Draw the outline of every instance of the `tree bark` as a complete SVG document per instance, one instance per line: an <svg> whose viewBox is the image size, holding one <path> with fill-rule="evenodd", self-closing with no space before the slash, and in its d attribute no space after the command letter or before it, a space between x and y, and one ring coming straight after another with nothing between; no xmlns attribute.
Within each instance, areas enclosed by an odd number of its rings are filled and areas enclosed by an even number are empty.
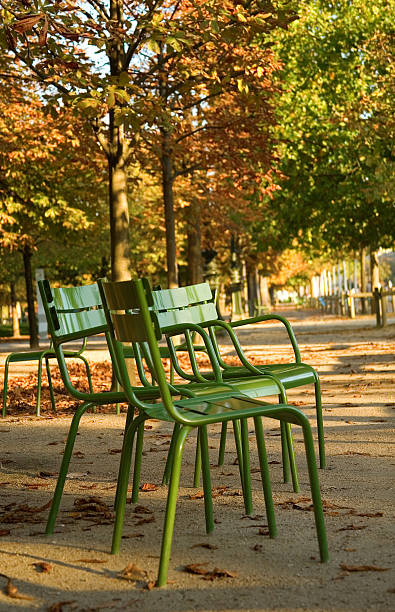
<svg viewBox="0 0 395 612"><path fill-rule="evenodd" d="M178 279L177 256L175 226L174 201L173 186L173 162L172 158L168 132L162 128L162 149L161 153L162 179L164 210L166 234L166 256L167 268L168 288L178 287Z"/></svg>
<svg viewBox="0 0 395 612"><path fill-rule="evenodd" d="M39 348L38 327L35 312L34 300L33 283L31 260L32 258L32 251L29 245L25 245L23 248L23 254L24 272L26 288L26 294L28 311L28 315L30 338L30 348Z"/></svg>
<svg viewBox="0 0 395 612"><path fill-rule="evenodd" d="M374 291L375 289L380 287L379 278L379 268L378 251L371 249L370 254L370 259L371 281L371 290ZM374 300L372 300L372 314L375 310Z"/></svg>
<svg viewBox="0 0 395 612"><path fill-rule="evenodd" d="M361 292L364 293L367 291L367 286L366 263L366 248L362 247L360 253L360 270L361 288ZM361 301L362 309L362 314L367 314L366 300L363 297Z"/></svg>
<svg viewBox="0 0 395 612"><path fill-rule="evenodd" d="M254 316L255 310L255 306L257 302L258 294L257 288L256 267L250 263L246 263L247 288L248 292L248 308L249 316Z"/></svg>
<svg viewBox="0 0 395 612"><path fill-rule="evenodd" d="M127 180L126 165L123 156L108 158L109 170L109 190L111 249L111 268L113 281L122 281L131 279L130 266L130 240L129 215L127 193Z"/></svg>
<svg viewBox="0 0 395 612"><path fill-rule="evenodd" d="M11 282L10 285L11 307L12 325L12 333L13 337L20 337L20 332L19 319L17 309L16 291L15 286L15 282Z"/></svg>
<svg viewBox="0 0 395 612"><path fill-rule="evenodd" d="M195 284L203 282L202 260L201 249L201 236L200 213L200 205L193 201L189 209L190 215L187 221L187 250L188 272L188 284Z"/></svg>

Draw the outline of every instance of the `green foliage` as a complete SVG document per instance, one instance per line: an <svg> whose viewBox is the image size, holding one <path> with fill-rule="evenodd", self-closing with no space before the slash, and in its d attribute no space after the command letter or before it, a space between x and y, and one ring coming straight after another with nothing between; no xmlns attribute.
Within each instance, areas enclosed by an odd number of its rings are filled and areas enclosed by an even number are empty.
<svg viewBox="0 0 395 612"><path fill-rule="evenodd" d="M371 3L359 0L353 2L318 0L301 2L299 21L292 25L288 32L278 37L279 54L285 66L280 76L283 93L278 102L279 127L275 131L280 144L281 169L286 177L275 197L279 222L287 233L317 254L325 250L340 251L358 249L362 246L390 246L395 239L394 170L393 140L394 136L394 98L392 89L393 63L389 59L393 51L393 27L394 1L381 0Z"/></svg>

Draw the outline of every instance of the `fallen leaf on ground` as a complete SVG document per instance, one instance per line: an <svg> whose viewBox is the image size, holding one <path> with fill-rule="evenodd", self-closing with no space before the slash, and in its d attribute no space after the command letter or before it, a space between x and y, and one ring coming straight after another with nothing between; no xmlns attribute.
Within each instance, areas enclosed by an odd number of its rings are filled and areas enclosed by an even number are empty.
<svg viewBox="0 0 395 612"><path fill-rule="evenodd" d="M97 564L106 563L106 560L102 560L93 558L92 559L88 558L84 558L82 559L78 559L74 561L77 562L84 563Z"/></svg>
<svg viewBox="0 0 395 612"><path fill-rule="evenodd" d="M266 528L260 528L258 532L258 535L266 536L270 535L269 530Z"/></svg>
<svg viewBox="0 0 395 612"><path fill-rule="evenodd" d="M0 532L0 537L5 536L10 534L10 530L8 529L1 529Z"/></svg>
<svg viewBox="0 0 395 612"><path fill-rule="evenodd" d="M111 455L113 455L118 454L122 452L122 449L108 449L108 453Z"/></svg>
<svg viewBox="0 0 395 612"><path fill-rule="evenodd" d="M203 491L199 491L193 494L189 494L188 497L189 499L193 500L198 499L202 499L204 497L204 493Z"/></svg>
<svg viewBox="0 0 395 612"><path fill-rule="evenodd" d="M359 526L355 525L351 524L351 525L346 526L337 530L338 532L352 530L361 530L366 528L368 526L366 525Z"/></svg>
<svg viewBox="0 0 395 612"><path fill-rule="evenodd" d="M155 517L152 515L146 518L141 518L136 522L136 526L138 526L149 523L155 522Z"/></svg>
<svg viewBox="0 0 395 612"><path fill-rule="evenodd" d="M146 507L141 505L137 505L134 510L134 513L139 514L152 514L153 512L153 511Z"/></svg>
<svg viewBox="0 0 395 612"><path fill-rule="evenodd" d="M52 569L52 565L46 562L35 562L37 563L33 563L33 565L38 572L43 573L48 573Z"/></svg>
<svg viewBox="0 0 395 612"><path fill-rule="evenodd" d="M72 601L66 601L58 602L53 604L48 608L48 612L63 612L63 607L67 605L70 605L74 603L74 600L70 600Z"/></svg>
<svg viewBox="0 0 395 612"><path fill-rule="evenodd" d="M12 583L11 579L8 579L8 581L7 585L5 589L5 594L11 598L16 599L27 600L31 601L35 598L19 593L19 592L16 586Z"/></svg>
<svg viewBox="0 0 395 612"><path fill-rule="evenodd" d="M250 548L252 548L252 550L259 552L263 550L263 545L261 544L256 544Z"/></svg>
<svg viewBox="0 0 395 612"><path fill-rule="evenodd" d="M16 505L15 502L4 507L5 512L0 517L0 523L37 523L42 521L42 518L37 515L46 510L51 506L52 500L50 500L45 504L38 507L30 506L26 504L22 504Z"/></svg>
<svg viewBox="0 0 395 612"><path fill-rule="evenodd" d="M383 516L383 512L369 513L358 512L354 510L350 510L347 514L355 516L363 517L367 517L371 518L376 517L381 517Z"/></svg>
<svg viewBox="0 0 395 612"><path fill-rule="evenodd" d="M352 572L378 571L380 572L385 571L389 571L390 569L391 568L386 568L380 567L373 565L366 565L356 566L344 564L340 564L340 567L343 571Z"/></svg>
<svg viewBox="0 0 395 612"><path fill-rule="evenodd" d="M144 492L151 491L155 491L159 488L158 485L151 483L145 483L141 485L140 490Z"/></svg>
<svg viewBox="0 0 395 612"><path fill-rule="evenodd" d="M135 564L132 563L127 566L119 573L118 577L130 581L134 581L142 580L146 578L147 573Z"/></svg>
<svg viewBox="0 0 395 612"><path fill-rule="evenodd" d="M216 567L211 570L205 568L204 564L190 564L184 567L184 571L188 573L200 575L202 576L204 580L214 580L218 578L229 577L236 577L236 574L227 570L221 569Z"/></svg>
<svg viewBox="0 0 395 612"><path fill-rule="evenodd" d="M156 582L154 581L148 581L146 584L145 588L150 591L151 590L156 586Z"/></svg>
<svg viewBox="0 0 395 612"><path fill-rule="evenodd" d="M85 454L81 451L77 451L73 453L73 456L77 458L81 458L81 459L85 457Z"/></svg>
<svg viewBox="0 0 395 612"><path fill-rule="evenodd" d="M200 547L212 550L218 549L218 547L212 544L208 543L199 543L194 545L190 548L196 548Z"/></svg>

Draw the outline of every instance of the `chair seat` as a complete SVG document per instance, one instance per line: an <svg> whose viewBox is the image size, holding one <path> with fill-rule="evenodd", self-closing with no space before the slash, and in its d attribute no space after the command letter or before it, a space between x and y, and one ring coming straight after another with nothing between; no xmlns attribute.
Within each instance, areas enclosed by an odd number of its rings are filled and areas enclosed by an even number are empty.
<svg viewBox="0 0 395 612"><path fill-rule="evenodd" d="M182 412L182 416L190 421L192 427L204 424L204 425L238 419L243 419L258 416L271 416L272 413L274 418L279 418L281 410L281 405L277 404L273 405L266 402L255 400L235 391L231 391L226 394L210 396L204 402L199 398L190 398L174 402L174 405ZM144 411L148 418L157 419L163 421L174 422L162 402L150 405L147 405ZM288 406L283 406L286 411Z"/></svg>
<svg viewBox="0 0 395 612"><path fill-rule="evenodd" d="M286 389L313 383L315 382L315 378L313 368L307 364L299 363L292 364L271 364L255 366L264 374L272 374L276 376L284 386ZM223 379L232 379L236 376L251 376L251 372L249 372L247 368L241 367L231 367L223 372Z"/></svg>

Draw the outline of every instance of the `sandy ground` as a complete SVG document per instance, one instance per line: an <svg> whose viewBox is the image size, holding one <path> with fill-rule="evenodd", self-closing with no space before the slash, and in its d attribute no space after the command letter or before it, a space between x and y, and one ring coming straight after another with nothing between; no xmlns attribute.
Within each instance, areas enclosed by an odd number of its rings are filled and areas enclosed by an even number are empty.
<svg viewBox="0 0 395 612"><path fill-rule="evenodd" d="M266 521L253 433L251 427L251 459L253 471L254 516L244 516L234 446L229 436L224 467L215 466L219 437L219 427L210 429L213 487L219 487L214 502L216 524L214 534L205 535L203 501L191 487L195 445L194 437L186 445L168 584L166 588L147 590L147 583L156 577L167 488L159 485L169 442L170 428L151 421L146 432L142 482L158 485L154 490L140 493L139 507L128 505L121 553L117 556L109 554L112 529L111 507L122 439L124 415L87 414L82 421L54 535L43 535L48 509L39 510L50 501L71 416L8 416L0 422L0 610L25 609L61 611L116 610L172 611L305 610L346 612L395 610L395 586L393 566L394 452L393 426L395 403L395 325L376 330L371 316L352 322L334 318L306 317L290 312L304 361L318 368L322 382L328 465L320 474L331 560L326 564L320 564L312 513L308 509L309 488L301 432L294 428L302 492L293 494L291 485L282 483L280 442L275 421L264 422L279 533L275 540L266 536ZM286 338L273 325L252 327L242 333L242 341L254 355L267 355L270 345L270 358L285 360L289 354ZM289 393L290 402L305 410L314 426L313 387L303 387ZM208 570L218 568L231 575L210 580L184 572L186 564L201 564ZM122 570L133 562L143 571L136 582L121 578ZM80 506L94 495L98 511L87 517Z"/></svg>

